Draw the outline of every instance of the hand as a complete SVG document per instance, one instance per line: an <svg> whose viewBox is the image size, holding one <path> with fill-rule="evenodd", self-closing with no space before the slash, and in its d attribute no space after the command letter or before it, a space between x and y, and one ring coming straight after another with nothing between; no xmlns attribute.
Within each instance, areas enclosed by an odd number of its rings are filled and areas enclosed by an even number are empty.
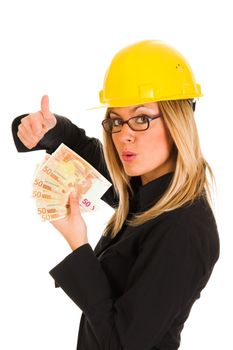
<svg viewBox="0 0 233 350"><path fill-rule="evenodd" d="M63 236L66 240L70 246L73 251L82 245L88 243L87 233L87 229L86 224L82 217L80 212L79 201L79 197L74 193L76 192L71 192L69 198L70 210L70 214L64 218L53 221L51 223Z"/></svg>
<svg viewBox="0 0 233 350"><path fill-rule="evenodd" d="M41 100L41 111L36 112L29 115L21 119L21 123L18 128L18 132L17 135L21 141L26 147L30 149L36 146L38 142L42 139L45 134L56 125L57 121L55 115L50 112L49 107L49 99L47 95L44 95Z"/></svg>

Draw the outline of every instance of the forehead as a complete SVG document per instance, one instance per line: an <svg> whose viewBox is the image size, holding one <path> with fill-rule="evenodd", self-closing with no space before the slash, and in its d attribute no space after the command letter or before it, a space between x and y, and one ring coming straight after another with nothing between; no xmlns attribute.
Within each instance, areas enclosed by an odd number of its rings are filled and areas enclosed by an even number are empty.
<svg viewBox="0 0 233 350"><path fill-rule="evenodd" d="M156 114L159 110L158 105L156 102L152 102L148 103L125 107L113 107L108 109L109 113L113 113L118 115L123 114L130 114L138 110L141 111L146 111L156 112Z"/></svg>

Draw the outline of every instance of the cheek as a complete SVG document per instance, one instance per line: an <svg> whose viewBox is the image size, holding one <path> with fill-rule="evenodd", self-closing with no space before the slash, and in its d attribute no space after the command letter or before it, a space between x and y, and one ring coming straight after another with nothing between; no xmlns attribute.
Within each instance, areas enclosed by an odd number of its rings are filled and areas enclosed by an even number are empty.
<svg viewBox="0 0 233 350"><path fill-rule="evenodd" d="M171 137L169 133L165 128L161 127L162 128L157 128L154 132L149 135L148 134L148 138L144 144L145 145L146 144L148 148L146 152L150 152L151 156L154 152L161 154L167 155L169 154L172 147L173 142Z"/></svg>
<svg viewBox="0 0 233 350"><path fill-rule="evenodd" d="M113 134L112 138L113 144L118 154L121 153L122 142L120 141L119 136L118 134Z"/></svg>
<svg viewBox="0 0 233 350"><path fill-rule="evenodd" d="M118 145L119 143L117 141L117 137L113 136L112 137L112 141L113 145L118 152Z"/></svg>

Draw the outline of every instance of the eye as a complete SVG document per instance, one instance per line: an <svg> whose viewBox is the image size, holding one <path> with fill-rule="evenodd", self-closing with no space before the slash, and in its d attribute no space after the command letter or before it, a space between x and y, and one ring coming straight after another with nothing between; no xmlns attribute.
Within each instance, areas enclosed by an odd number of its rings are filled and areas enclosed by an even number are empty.
<svg viewBox="0 0 233 350"><path fill-rule="evenodd" d="M146 115L142 115L135 117L135 122L138 124L146 124L148 121L149 117Z"/></svg>
<svg viewBox="0 0 233 350"><path fill-rule="evenodd" d="M114 127L117 127L122 125L122 120L118 118L113 118L115 119L111 119L112 123L113 128Z"/></svg>

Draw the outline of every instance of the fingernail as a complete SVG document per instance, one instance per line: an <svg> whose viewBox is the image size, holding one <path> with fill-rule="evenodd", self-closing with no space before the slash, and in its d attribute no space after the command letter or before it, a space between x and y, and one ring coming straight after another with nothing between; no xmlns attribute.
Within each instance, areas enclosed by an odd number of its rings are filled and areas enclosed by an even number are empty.
<svg viewBox="0 0 233 350"><path fill-rule="evenodd" d="M75 191L72 191L71 190L70 195L72 198L76 198L76 194Z"/></svg>
<svg viewBox="0 0 233 350"><path fill-rule="evenodd" d="M70 193L70 195L71 195L73 199L77 199L78 201L78 195L76 191L74 190L76 189L72 189Z"/></svg>

